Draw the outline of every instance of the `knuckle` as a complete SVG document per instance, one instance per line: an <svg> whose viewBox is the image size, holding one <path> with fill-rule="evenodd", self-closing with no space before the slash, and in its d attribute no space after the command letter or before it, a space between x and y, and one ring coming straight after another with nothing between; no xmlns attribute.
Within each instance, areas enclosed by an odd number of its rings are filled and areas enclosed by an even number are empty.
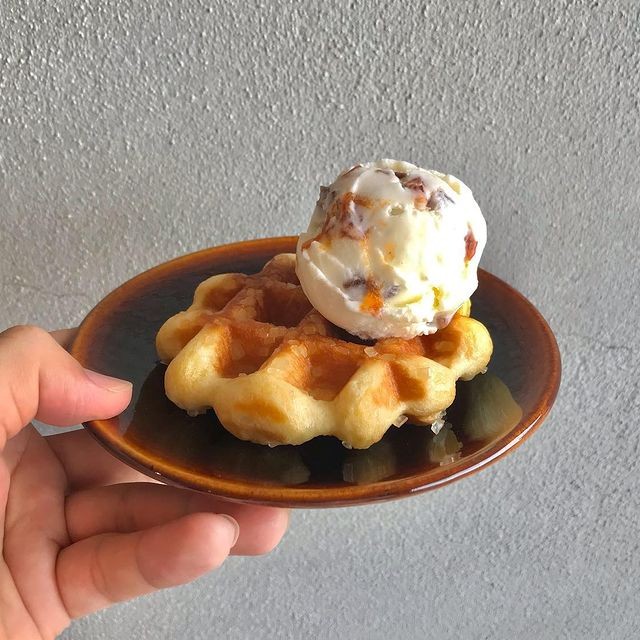
<svg viewBox="0 0 640 640"><path fill-rule="evenodd" d="M9 340L30 343L39 342L48 337L48 333L43 329L37 326L28 324L24 324L11 327L0 334L0 337L3 337Z"/></svg>

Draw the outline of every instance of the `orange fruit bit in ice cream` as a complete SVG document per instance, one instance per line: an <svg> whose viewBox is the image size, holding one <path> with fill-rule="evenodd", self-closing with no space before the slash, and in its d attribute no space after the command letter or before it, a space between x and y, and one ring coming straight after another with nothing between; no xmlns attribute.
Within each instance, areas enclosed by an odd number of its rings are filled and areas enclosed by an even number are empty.
<svg viewBox="0 0 640 640"><path fill-rule="evenodd" d="M383 307L384 301L378 284L372 281L367 281L366 286L367 286L367 290L362 300L360 307L361 311L374 315L378 315Z"/></svg>

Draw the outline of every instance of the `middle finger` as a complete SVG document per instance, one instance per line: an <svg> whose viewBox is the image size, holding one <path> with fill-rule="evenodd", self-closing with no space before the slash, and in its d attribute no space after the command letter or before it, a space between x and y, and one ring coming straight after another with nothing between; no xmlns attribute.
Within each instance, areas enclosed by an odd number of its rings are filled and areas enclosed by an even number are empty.
<svg viewBox="0 0 640 640"><path fill-rule="evenodd" d="M277 544L285 532L288 522L288 511L280 508L232 503L203 493L158 484L140 483L130 483L84 490L70 495L66 502L66 518L69 535L73 541L104 533L128 533L153 527L179 518L191 513L223 513L232 516L240 525L240 535L232 552L237 555L256 555L268 552Z"/></svg>
<svg viewBox="0 0 640 640"><path fill-rule="evenodd" d="M76 490L125 482L146 482L155 483L156 481L121 462L100 445L85 429L47 436L46 441L63 465L67 476L69 489Z"/></svg>

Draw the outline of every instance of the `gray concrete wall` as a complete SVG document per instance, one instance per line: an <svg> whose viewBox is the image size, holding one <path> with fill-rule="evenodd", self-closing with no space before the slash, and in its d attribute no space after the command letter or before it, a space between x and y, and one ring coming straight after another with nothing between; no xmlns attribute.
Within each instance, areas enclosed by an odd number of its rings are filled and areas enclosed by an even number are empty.
<svg viewBox="0 0 640 640"><path fill-rule="evenodd" d="M109 289L143 269L181 253L232 240L296 232L306 226L319 186L348 164L387 155L456 174L471 186L486 216L491 238L482 264L526 293L549 319L564 353L564 378L558 403L546 425L518 452L475 477L422 497L373 507L295 513L289 535L275 553L263 559L232 559L218 572L191 585L126 604L75 623L63 637L75 638L467 638L632 638L640 633L638 424L639 190L640 12L635 1L429 2L173 2L165 3L4 1L0 12L0 327L29 320L50 328L75 324Z"/></svg>

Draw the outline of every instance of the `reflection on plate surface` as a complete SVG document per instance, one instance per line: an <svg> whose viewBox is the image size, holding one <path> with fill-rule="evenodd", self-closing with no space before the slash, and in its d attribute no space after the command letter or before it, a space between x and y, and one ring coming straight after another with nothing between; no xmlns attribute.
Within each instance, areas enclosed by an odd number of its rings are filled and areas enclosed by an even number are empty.
<svg viewBox="0 0 640 640"><path fill-rule="evenodd" d="M120 416L120 428L123 438L135 446L144 446L155 454L173 462L181 460L201 473L224 477L242 477L276 485L291 486L320 483L370 484L434 466L440 466L457 461L465 452L491 442L510 430L519 420L522 413L505 384L489 371L471 381L458 383L458 399L447 413L447 424L436 436L429 427L406 424L399 428L392 426L381 441L364 450L347 450L333 437L318 438L299 446L280 446L272 448L239 440L223 428L212 411L200 416L190 417L165 397L163 383L164 365L156 364L142 385L132 413L126 412Z"/></svg>
<svg viewBox="0 0 640 640"><path fill-rule="evenodd" d="M115 454L146 472L183 486L189 486L241 500L294 505L351 504L389 498L440 485L479 467L507 450L543 418L555 396L560 375L555 342L541 319L527 301L494 277L480 271L480 286L473 298L472 314L488 327L494 343L494 353L486 373L468 382L458 381L456 399L446 414L447 427L436 437L429 427L409 425L391 427L382 440L366 450L346 450L336 438L320 437L299 446L266 447L238 440L221 427L213 411L192 418L169 401L164 392L163 378L165 366L157 362L154 340L158 329L167 318L188 305L197 284L212 274L232 271L257 272L272 255L293 246L295 239L275 239L230 249L223 247L188 256L140 275L110 295L87 317L72 351L84 366L134 381L134 398L130 407L115 419L91 422L86 426ZM540 359L541 348L551 353L551 359Z"/></svg>

